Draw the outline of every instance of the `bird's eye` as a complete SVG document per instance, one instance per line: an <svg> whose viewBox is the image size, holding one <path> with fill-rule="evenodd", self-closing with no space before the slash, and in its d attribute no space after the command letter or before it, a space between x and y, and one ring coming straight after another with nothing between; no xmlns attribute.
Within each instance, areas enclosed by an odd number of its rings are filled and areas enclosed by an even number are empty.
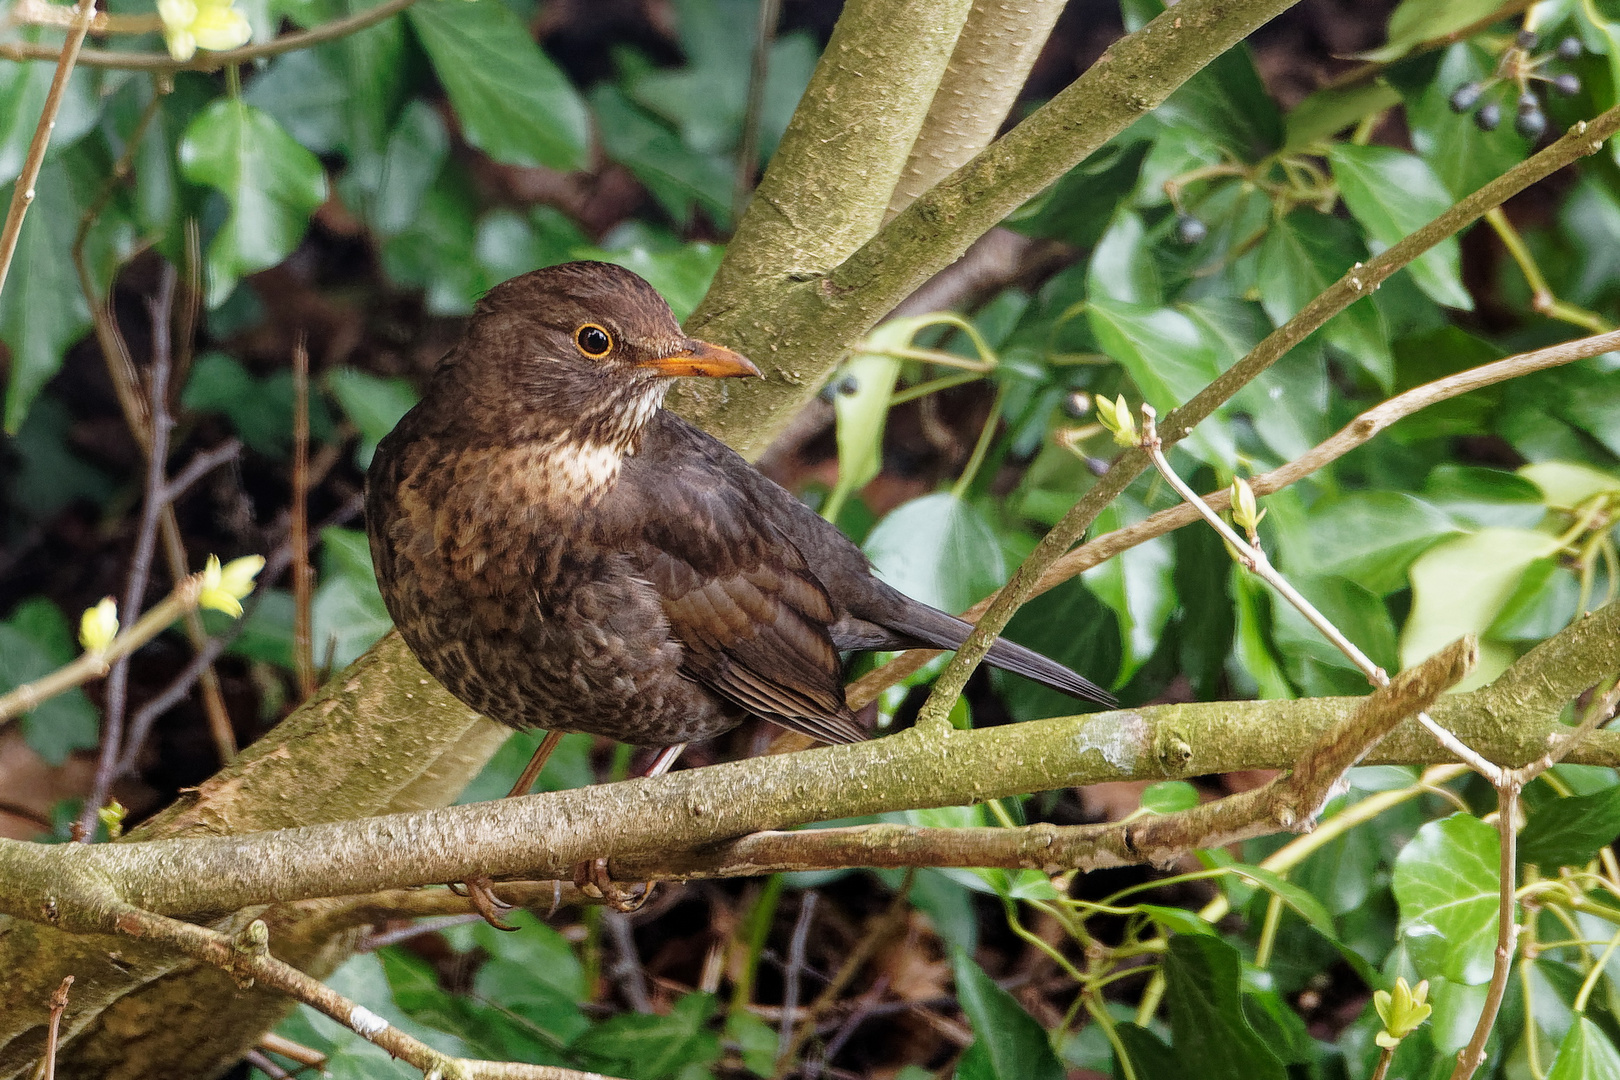
<svg viewBox="0 0 1620 1080"><path fill-rule="evenodd" d="M607 355L613 346L613 338L605 329L595 324L585 324L576 331L575 338L576 344L582 353L593 359L599 359Z"/></svg>

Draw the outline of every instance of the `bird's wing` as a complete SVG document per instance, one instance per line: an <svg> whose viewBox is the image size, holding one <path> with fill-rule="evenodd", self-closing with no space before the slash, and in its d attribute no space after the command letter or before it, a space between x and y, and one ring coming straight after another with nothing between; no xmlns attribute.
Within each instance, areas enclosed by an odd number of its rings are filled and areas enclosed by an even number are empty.
<svg viewBox="0 0 1620 1080"><path fill-rule="evenodd" d="M702 455L680 457L644 453L628 459L603 513L605 520L617 520L626 555L659 596L672 632L687 649L683 669L692 677L752 713L825 742L848 743L867 737L844 701L839 654L828 629L837 620L829 598L795 546L771 522L769 513L728 482L725 472L709 468Z"/></svg>

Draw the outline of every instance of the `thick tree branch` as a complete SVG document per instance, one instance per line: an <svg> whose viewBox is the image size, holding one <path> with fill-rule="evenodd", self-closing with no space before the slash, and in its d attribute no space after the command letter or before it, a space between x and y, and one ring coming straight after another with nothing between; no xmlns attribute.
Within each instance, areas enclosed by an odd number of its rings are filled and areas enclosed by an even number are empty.
<svg viewBox="0 0 1620 1080"><path fill-rule="evenodd" d="M1067 0L975 0L889 204L889 216L897 214L944 176L963 165L993 140L1006 118Z"/></svg>
<svg viewBox="0 0 1620 1080"><path fill-rule="evenodd" d="M480 872L498 876L567 876L578 861L595 855L652 856L637 865L746 834L814 821L918 807L957 805L1007 795L1119 779L1158 779L1262 767L1291 767L1300 753L1368 699L1316 699L1307 701L1181 705L1042 721L978 731L916 729L866 744L743 761L654 778L489 803L240 836L93 846L44 846L0 841L0 910L25 918L50 918L67 930L106 932L117 902L164 914L223 912L254 903L370 891L467 877ZM1511 726L1497 724L1495 686L1437 702L1435 717L1498 761L1527 762L1543 754L1564 704L1588 686L1620 669L1620 603L1589 616L1525 657L1499 681L1516 702ZM1438 751L1416 725L1407 722L1382 742L1370 760L1430 761ZM1600 763L1620 762L1620 734L1599 732L1574 757ZM1543 688L1540 697L1517 692L1530 684Z"/></svg>
<svg viewBox="0 0 1620 1080"><path fill-rule="evenodd" d="M844 350L932 275L962 255L971 244L1011 212L1157 105L1206 64L1290 5L1294 0L1183 0L1170 11L1114 44L1096 64L1054 99L933 188L849 255L847 229L838 242L824 247L813 226L822 183L813 170L783 165L778 185L757 195L748 218L771 214L771 228L752 231L746 217L707 298L688 322L688 330L739 348L760 364L767 378L736 387L689 387L678 400L684 414L743 452L758 449L813 394ZM888 173L877 185L886 206L894 181ZM936 76L923 99L925 110L938 80ZM788 189L807 182L811 195Z"/></svg>

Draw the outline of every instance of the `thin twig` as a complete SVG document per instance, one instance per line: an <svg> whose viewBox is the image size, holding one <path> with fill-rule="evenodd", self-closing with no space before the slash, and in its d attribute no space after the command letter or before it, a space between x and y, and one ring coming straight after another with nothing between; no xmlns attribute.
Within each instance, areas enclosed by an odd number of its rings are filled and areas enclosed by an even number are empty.
<svg viewBox="0 0 1620 1080"><path fill-rule="evenodd" d="M747 103L737 153L732 205L733 215L738 218L742 216L751 197L758 165L758 144L764 106L770 55L780 11L780 0L761 0L756 36L752 53Z"/></svg>
<svg viewBox="0 0 1620 1080"><path fill-rule="evenodd" d="M1493 971L1482 1012L1468 1043L1459 1055L1450 1080L1469 1080L1483 1061L1486 1043L1493 1027L1506 991L1518 929L1515 916L1517 822L1521 789L1516 776L1509 774L1498 785L1499 887L1498 937L1494 958Z"/></svg>
<svg viewBox="0 0 1620 1080"><path fill-rule="evenodd" d="M0 696L0 724L31 711L47 700L94 679L106 677L110 669L109 664L131 653L168 628L185 610L194 609L201 586L201 575L193 575L181 582L164 599L144 613L135 624L124 629L102 653L83 653L73 661L37 680L19 686Z"/></svg>
<svg viewBox="0 0 1620 1080"><path fill-rule="evenodd" d="M165 469L173 420L168 407L169 376L171 371L171 323L176 276L173 266L165 262L157 295L150 300L152 355L149 381L148 414L150 435L143 506L122 609L131 618L139 611L149 580L161 511L170 506ZM94 835L98 812L106 801L123 747L129 661L127 653L114 664L108 680L100 753L93 783L80 815L81 833L86 840Z"/></svg>
<svg viewBox="0 0 1620 1080"><path fill-rule="evenodd" d="M824 1065L834 1060L854 1033L867 1018L871 1017L889 988L891 978L887 972L877 978L870 989L857 1000L856 1006L840 1025L817 1058L806 1062L804 1068L804 1080L817 1080Z"/></svg>
<svg viewBox="0 0 1620 1080"><path fill-rule="evenodd" d="M1578 158L1594 153L1620 128L1619 105L1588 121L1577 122L1562 138L1458 202L1385 251L1353 267L1230 368L1165 417L1164 434L1169 442L1179 441L1240 390L1333 316L1381 285L1384 280L1513 195ZM1044 536L983 615L975 629L936 681L918 721L930 728L948 725L948 714L980 660L1019 607L1031 597L1042 575L1089 530L1098 515L1149 466L1145 452L1134 449L1125 451L1074 507ZM892 235L911 216L928 211L927 199L920 200L896 219L834 273L833 281L862 280L867 264L887 258ZM933 190L937 191L952 185L949 177ZM972 162L957 173L974 169Z"/></svg>
<svg viewBox="0 0 1620 1080"><path fill-rule="evenodd" d="M1238 554L1243 565L1273 588L1362 672L1373 686L1382 688L1389 685L1389 675L1352 642L1271 565L1263 550L1248 543L1219 516L1171 467L1163 451L1163 445L1156 431L1154 409L1145 403L1142 407L1143 425L1142 447L1162 477ZM1445 748L1494 784L1502 777L1502 769L1474 751L1421 710L1415 717Z"/></svg>
<svg viewBox="0 0 1620 1080"><path fill-rule="evenodd" d="M393 930L370 934L362 938L355 946L355 952L371 952L431 933L435 933L458 926L485 921L483 916L475 911L464 914L449 915L426 919Z"/></svg>
<svg viewBox="0 0 1620 1080"><path fill-rule="evenodd" d="M265 565L258 578L260 585L245 603L243 615L220 635L209 638L167 686L138 710L128 725L128 734L118 768L118 776L126 776L135 773L136 758L145 743L156 720L186 697L193 686L211 670L212 663L241 636L259 603L290 565L292 558L292 545L290 539L280 544L267 556ZM345 524L362 513L363 498L358 492L322 523L322 527Z"/></svg>
<svg viewBox="0 0 1620 1080"><path fill-rule="evenodd" d="M1592 731L1612 718L1620 701L1620 679L1616 679L1587 709L1578 725L1552 736L1547 754L1517 769L1503 769L1495 784L1498 796L1499 875L1498 941L1493 959L1493 970L1483 1010L1467 1045L1460 1053L1450 1080L1469 1080L1484 1061L1485 1046L1500 1010L1511 969L1519 927L1516 910L1517 876L1516 844L1519 826L1519 802L1524 786L1560 760Z"/></svg>
<svg viewBox="0 0 1620 1080"><path fill-rule="evenodd" d="M35 187L69 78L81 51L82 44L95 15L95 0L82 0L76 10L76 19L59 51L37 46L43 53L42 59L57 59L57 66L19 176L16 181L4 226L0 230L0 291L3 289L19 240L24 218L36 194Z"/></svg>
<svg viewBox="0 0 1620 1080"><path fill-rule="evenodd" d="M309 357L304 335L300 333L293 347L294 429L293 483L291 511L291 543L293 555L294 631L293 637L294 657L300 702L313 695L316 687L312 646L311 615L313 584L313 573L309 558L308 510L309 474L308 450L309 440L308 405L309 381Z"/></svg>
<svg viewBox="0 0 1620 1080"><path fill-rule="evenodd" d="M240 440L233 437L208 450L198 452L174 477L170 478L163 492L164 501L170 503L177 501L194 484L208 473L222 465L234 461L243 449Z"/></svg>
<svg viewBox="0 0 1620 1080"><path fill-rule="evenodd" d="M284 1069L272 1060L262 1051L258 1049L250 1049L244 1056L244 1060L255 1068L263 1072L273 1080L293 1080L293 1074Z"/></svg>
<svg viewBox="0 0 1620 1080"><path fill-rule="evenodd" d="M1366 410L1343 428L1295 460L1248 480L1256 496L1269 495L1306 477L1367 442L1398 421L1432 405L1490 385L1620 349L1620 331L1576 339L1513 356L1417 386ZM1043 573L1031 595L1038 595L1104 562L1123 551L1197 521L1200 515L1190 503L1182 502L1129 526L1106 533L1062 555ZM850 684L845 693L852 708L862 708L883 691L917 672L939 653L934 650L910 650ZM1216 512L1230 508L1230 492L1224 489L1201 497ZM961 617L975 623L1000 594L995 593L976 604Z"/></svg>
<svg viewBox="0 0 1620 1080"><path fill-rule="evenodd" d="M449 1057L408 1035L367 1008L340 995L322 983L269 954L267 926L255 919L234 936L147 912L126 904L112 905L118 932L166 945L190 957L217 966L243 983L256 983L280 991L317 1010L424 1073L427 1080L499 1078L503 1080L613 1080L598 1074L556 1067Z"/></svg>
<svg viewBox="0 0 1620 1080"><path fill-rule="evenodd" d="M633 1011L642 1014L649 1014L653 1011L646 974L641 964L634 940L630 918L627 914L610 909L603 912L602 917L614 945L616 959L608 972L618 983Z"/></svg>
<svg viewBox="0 0 1620 1080"><path fill-rule="evenodd" d="M54 1080L61 1020L68 1003L68 993L75 980L74 975L66 975L59 986L52 994L49 1004L49 1018L46 1041L40 1072L42 1080Z"/></svg>
<svg viewBox="0 0 1620 1080"><path fill-rule="evenodd" d="M81 50L77 61L87 67L164 72L191 70L209 72L259 59L308 48L352 34L381 22L409 8L415 0L386 0L382 4L309 30L283 35L268 42L215 52L201 50L190 60L179 63L166 53L144 53L98 50ZM53 59L57 54L46 48L24 42L0 43L0 58L15 60Z"/></svg>
<svg viewBox="0 0 1620 1080"><path fill-rule="evenodd" d="M805 964L808 937L817 906L818 893L806 890L801 896L801 904L790 942L787 964L784 973L784 989L780 1020L776 1071L779 1076L791 1063L790 1053L794 1050L795 1020L799 1002L800 980Z"/></svg>

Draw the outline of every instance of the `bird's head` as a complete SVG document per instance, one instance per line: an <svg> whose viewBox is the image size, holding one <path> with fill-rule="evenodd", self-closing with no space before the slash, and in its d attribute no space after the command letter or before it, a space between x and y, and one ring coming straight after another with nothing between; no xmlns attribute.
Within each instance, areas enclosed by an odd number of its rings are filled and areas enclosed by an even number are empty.
<svg viewBox="0 0 1620 1080"><path fill-rule="evenodd" d="M735 351L686 336L659 292L638 275L614 264L580 261L537 270L495 286L479 302L460 346L446 358L444 372L456 385L463 406L498 410L511 421L520 413L533 421L523 425L538 437L548 425L594 441L628 445L660 405L673 376L729 377L760 374L753 363Z"/></svg>

